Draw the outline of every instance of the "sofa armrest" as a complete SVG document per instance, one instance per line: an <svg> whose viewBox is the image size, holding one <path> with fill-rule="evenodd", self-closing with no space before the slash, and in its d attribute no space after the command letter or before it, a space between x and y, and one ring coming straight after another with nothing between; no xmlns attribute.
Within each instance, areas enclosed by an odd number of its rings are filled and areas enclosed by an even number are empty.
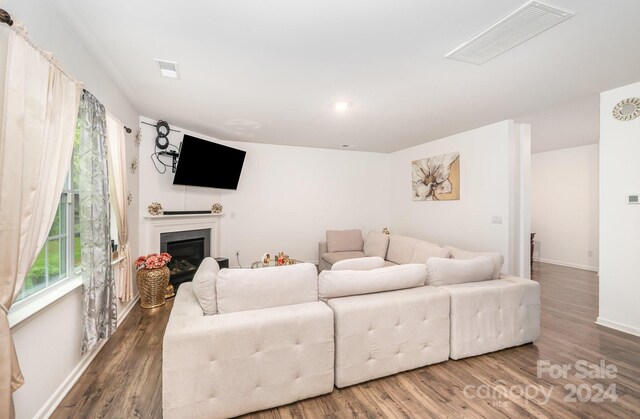
<svg viewBox="0 0 640 419"><path fill-rule="evenodd" d="M322 241L318 242L318 261L320 262L322 259L322 255L326 253L328 253L327 242L325 241Z"/></svg>
<svg viewBox="0 0 640 419"><path fill-rule="evenodd" d="M314 302L209 316L199 315L189 307L180 307L185 303L191 305L186 292L182 292L182 285L178 294L183 294L174 307L176 314L172 313L163 339L163 412L165 418L200 417L229 417L286 404L332 391L334 379L333 361L334 357L333 319L332 310L322 302Z"/></svg>

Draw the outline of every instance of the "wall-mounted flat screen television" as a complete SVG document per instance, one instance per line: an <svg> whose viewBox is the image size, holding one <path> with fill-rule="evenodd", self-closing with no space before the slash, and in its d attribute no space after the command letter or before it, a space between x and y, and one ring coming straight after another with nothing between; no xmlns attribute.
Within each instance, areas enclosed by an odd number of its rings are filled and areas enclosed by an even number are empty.
<svg viewBox="0 0 640 419"><path fill-rule="evenodd" d="M245 151L204 140L188 135L184 135L176 168L173 184L236 190L238 185L246 153Z"/></svg>

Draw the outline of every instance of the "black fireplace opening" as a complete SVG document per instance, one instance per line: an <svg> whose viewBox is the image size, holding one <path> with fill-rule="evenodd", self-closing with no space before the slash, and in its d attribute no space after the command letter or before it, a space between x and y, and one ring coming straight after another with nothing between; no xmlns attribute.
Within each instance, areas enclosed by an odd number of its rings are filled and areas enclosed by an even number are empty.
<svg viewBox="0 0 640 419"><path fill-rule="evenodd" d="M181 231L177 232L161 233L160 242L161 252L166 252L170 254L172 258L168 265L170 272L170 282L176 291L181 284L192 280L200 264L204 258L210 255L210 229L203 229L201 230Z"/></svg>

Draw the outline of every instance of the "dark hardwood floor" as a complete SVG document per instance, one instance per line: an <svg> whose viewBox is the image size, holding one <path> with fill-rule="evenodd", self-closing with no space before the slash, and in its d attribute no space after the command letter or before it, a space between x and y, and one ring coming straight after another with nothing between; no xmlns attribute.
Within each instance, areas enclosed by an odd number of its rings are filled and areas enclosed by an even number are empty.
<svg viewBox="0 0 640 419"><path fill-rule="evenodd" d="M532 278L541 282L542 298L541 337L534 343L486 355L434 365L334 391L330 394L249 415L258 418L333 418L356 417L372 418L473 417L501 418L528 417L586 418L590 417L609 418L640 417L640 338L599 326L594 323L598 312L598 279L596 273L535 262ZM161 375L162 337L172 304L170 300L166 306L150 310L134 309L58 407L52 418L158 418L162 417L161 400ZM575 363L582 360L589 364L602 364L616 368L615 377L579 377ZM564 377L554 378L547 372L537 377L537 361L548 361L553 372L559 372L555 365L570 364L571 368ZM578 391L572 395L572 387Z"/></svg>

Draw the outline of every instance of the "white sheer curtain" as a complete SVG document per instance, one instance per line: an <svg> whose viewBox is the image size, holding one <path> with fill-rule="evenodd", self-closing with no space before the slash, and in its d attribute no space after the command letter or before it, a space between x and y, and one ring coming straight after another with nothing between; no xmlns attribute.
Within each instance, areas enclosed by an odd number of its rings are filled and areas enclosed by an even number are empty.
<svg viewBox="0 0 640 419"><path fill-rule="evenodd" d="M116 288L118 298L122 301L129 301L132 297L132 270L129 245L128 241L127 194L128 189L127 184L126 150L124 126L121 122L107 111L106 117L109 171L109 187L111 198L111 204L114 210L118 232L118 236L121 252L124 258L119 265L119 271Z"/></svg>
<svg viewBox="0 0 640 419"><path fill-rule="evenodd" d="M7 312L20 292L26 275L44 243L53 222L71 158L80 96L82 91L82 84L63 72L49 54L38 49L29 42L22 26L17 21L9 37L7 59L3 122L0 132L0 239L2 246L0 258L0 418L10 418L14 416L12 395L24 382L17 359L7 319Z"/></svg>

